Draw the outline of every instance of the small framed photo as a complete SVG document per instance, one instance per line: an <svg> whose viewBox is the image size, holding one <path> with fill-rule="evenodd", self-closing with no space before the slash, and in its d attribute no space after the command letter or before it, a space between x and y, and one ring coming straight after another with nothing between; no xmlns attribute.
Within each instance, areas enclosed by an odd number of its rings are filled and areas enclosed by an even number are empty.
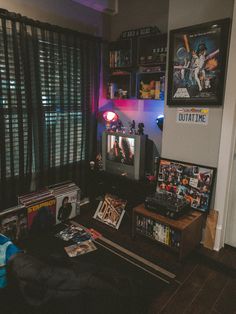
<svg viewBox="0 0 236 314"><path fill-rule="evenodd" d="M226 68L227 63L229 39L230 19L219 20L189 27L174 30L170 31L169 49L168 78L167 105L172 106L220 106L223 102Z"/></svg>

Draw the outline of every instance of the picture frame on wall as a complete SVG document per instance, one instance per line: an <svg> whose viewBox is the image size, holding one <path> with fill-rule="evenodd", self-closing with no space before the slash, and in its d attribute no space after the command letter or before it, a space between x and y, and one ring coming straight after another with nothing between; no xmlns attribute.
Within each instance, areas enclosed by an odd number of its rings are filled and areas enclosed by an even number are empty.
<svg viewBox="0 0 236 314"><path fill-rule="evenodd" d="M229 18L192 26L170 31L169 48L168 75L167 105L172 106L221 106L223 102L225 80L229 41L230 19Z"/></svg>

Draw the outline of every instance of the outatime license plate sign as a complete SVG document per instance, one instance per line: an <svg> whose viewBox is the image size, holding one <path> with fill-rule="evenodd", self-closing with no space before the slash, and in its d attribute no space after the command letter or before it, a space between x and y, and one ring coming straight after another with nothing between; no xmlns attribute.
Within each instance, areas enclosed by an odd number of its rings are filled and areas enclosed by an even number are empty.
<svg viewBox="0 0 236 314"><path fill-rule="evenodd" d="M208 125L208 121L209 109L207 108L177 108L176 115L176 122L179 123L189 124L202 125Z"/></svg>

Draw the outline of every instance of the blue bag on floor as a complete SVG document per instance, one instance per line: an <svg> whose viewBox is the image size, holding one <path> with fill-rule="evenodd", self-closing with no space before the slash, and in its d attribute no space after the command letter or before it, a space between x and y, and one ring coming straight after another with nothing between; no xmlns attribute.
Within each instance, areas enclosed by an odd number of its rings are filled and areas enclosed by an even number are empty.
<svg viewBox="0 0 236 314"><path fill-rule="evenodd" d="M15 246L11 241L11 240L2 234L0 232L0 289L3 288L5 288L7 284L6 273L6 266L10 258L14 256L15 254L20 252L20 249Z"/></svg>

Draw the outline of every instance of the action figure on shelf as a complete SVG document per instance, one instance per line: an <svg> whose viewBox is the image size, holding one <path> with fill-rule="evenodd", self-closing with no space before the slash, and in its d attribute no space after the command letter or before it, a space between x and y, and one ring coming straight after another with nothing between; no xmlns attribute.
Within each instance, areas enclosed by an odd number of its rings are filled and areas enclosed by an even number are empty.
<svg viewBox="0 0 236 314"><path fill-rule="evenodd" d="M142 122L138 124L138 135L144 135L144 122L143 124Z"/></svg>
<svg viewBox="0 0 236 314"><path fill-rule="evenodd" d="M121 132L123 127L123 124L121 120L119 119L117 122L116 128L116 132Z"/></svg>
<svg viewBox="0 0 236 314"><path fill-rule="evenodd" d="M96 166L96 167L100 172L103 168L102 156L100 152L96 157L96 162L95 160Z"/></svg>
<svg viewBox="0 0 236 314"><path fill-rule="evenodd" d="M129 133L131 134L135 134L135 120L131 120L133 121L129 123L130 129Z"/></svg>

